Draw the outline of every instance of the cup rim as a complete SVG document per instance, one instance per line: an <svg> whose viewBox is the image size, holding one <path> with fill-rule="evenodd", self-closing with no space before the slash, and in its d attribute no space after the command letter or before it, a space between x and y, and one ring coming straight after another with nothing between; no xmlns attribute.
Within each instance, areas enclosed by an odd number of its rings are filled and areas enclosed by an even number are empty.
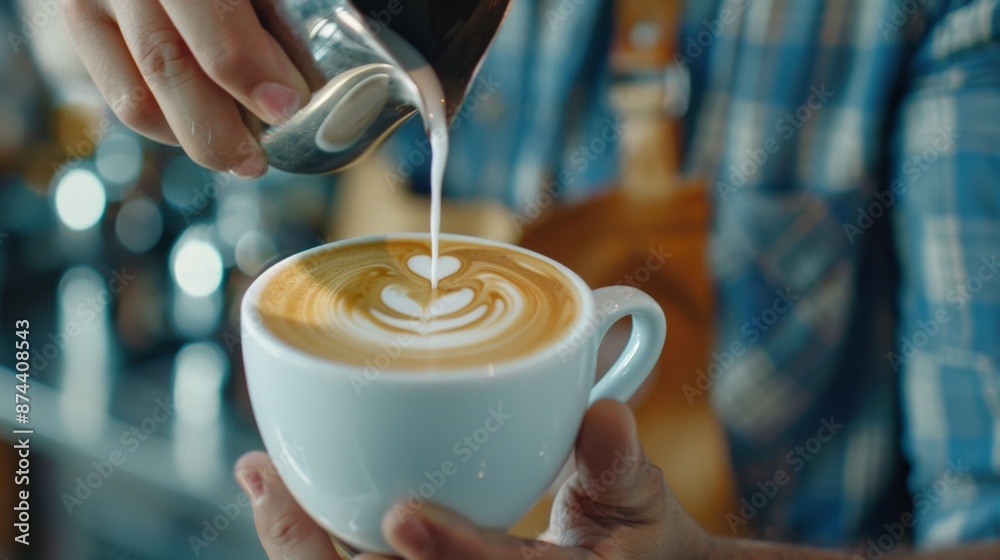
<svg viewBox="0 0 1000 560"><path fill-rule="evenodd" d="M545 347L517 358L472 366L441 368L430 371L391 367L380 369L378 375L412 381L424 381L440 379L454 380L465 377L470 378L501 375L528 370L548 360L583 329L594 314L595 300L591 287L566 266L548 257L516 245L468 235L441 233L441 240L463 241L517 252L550 264L574 285L581 301L581 311L562 337ZM262 320L246 321L246 317L263 314L258 303L266 286L277 274L311 255L349 246L372 242L413 239L430 240L429 232L401 232L357 237L328 243L290 255L275 263L257 276L243 295L240 308L241 339L252 337L269 353L290 364L294 364L303 368L334 367L344 370L360 370L363 366L318 355L294 346L269 331ZM573 352L583 350L571 346Z"/></svg>

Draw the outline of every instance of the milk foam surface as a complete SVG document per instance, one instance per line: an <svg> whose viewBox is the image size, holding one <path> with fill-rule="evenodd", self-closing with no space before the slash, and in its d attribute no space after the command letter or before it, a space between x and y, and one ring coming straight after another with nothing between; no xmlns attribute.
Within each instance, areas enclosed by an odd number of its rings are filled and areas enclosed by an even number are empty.
<svg viewBox="0 0 1000 560"><path fill-rule="evenodd" d="M556 343L573 326L580 309L579 296L571 282L551 264L520 253L459 240L442 239L438 290L430 289L430 242L425 239L374 241L319 252L280 272L265 288L260 307L266 328L284 341L317 356L382 370L435 371L492 364L524 357Z"/></svg>

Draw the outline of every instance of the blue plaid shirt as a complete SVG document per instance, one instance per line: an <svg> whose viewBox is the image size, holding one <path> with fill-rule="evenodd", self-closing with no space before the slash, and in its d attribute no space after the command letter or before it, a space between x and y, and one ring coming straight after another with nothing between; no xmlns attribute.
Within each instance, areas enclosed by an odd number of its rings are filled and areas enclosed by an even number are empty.
<svg viewBox="0 0 1000 560"><path fill-rule="evenodd" d="M709 177L716 200L711 256L720 304L716 336L719 359L710 398L727 431L742 502L728 519L736 534L755 530L773 538L823 545L860 544L873 559L902 540L936 548L1000 535L1000 0L702 0L689 2L678 53L691 69L692 101L687 117L687 170ZM617 170L614 149L581 159L579 150L607 124L609 4L518 0L482 70L495 89L475 99L456 128L446 190L453 196L494 196L518 209L553 177L566 177L567 197L580 197L613 181Z"/></svg>

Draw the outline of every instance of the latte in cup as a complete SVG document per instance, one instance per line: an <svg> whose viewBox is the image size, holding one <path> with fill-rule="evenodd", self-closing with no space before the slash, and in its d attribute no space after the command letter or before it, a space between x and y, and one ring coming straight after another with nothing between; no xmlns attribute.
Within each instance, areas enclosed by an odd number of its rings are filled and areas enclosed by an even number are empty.
<svg viewBox="0 0 1000 560"><path fill-rule="evenodd" d="M491 530L506 531L536 503L557 476L570 455L588 404L603 398L627 400L644 381L658 358L666 333L665 317L653 299L628 285L593 290L570 270L550 259L515 246L455 235L442 235L438 290L431 290L429 234L399 234L342 241L292 256L266 270L248 289L242 304L241 338L249 396L263 441L290 493L318 524L352 549L392 554L379 529L386 514L401 504L413 509L431 501ZM595 385L596 361L600 341L612 324L631 316L633 331L623 353Z"/></svg>
<svg viewBox="0 0 1000 560"><path fill-rule="evenodd" d="M310 354L343 363L405 371L444 371L515 360L548 348L564 338L577 320L582 306L578 288L554 265L523 252L457 238L445 238L441 243L437 289L430 289L431 244L427 238L377 239L313 253L272 277L260 292L263 326L280 340Z"/></svg>

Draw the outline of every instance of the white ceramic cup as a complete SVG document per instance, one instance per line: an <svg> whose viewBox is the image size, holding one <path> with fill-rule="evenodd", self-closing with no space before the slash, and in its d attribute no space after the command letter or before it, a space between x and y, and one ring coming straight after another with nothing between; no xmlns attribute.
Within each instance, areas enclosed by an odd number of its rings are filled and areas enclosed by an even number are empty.
<svg viewBox="0 0 1000 560"><path fill-rule="evenodd" d="M267 331L261 320L268 307L263 291L275 274L311 254L330 252L375 238L352 239L319 247L280 261L253 282L242 302L242 342L249 394L262 439L286 486L309 515L342 542L359 551L390 552L380 532L381 519L393 505L403 501L402 513L430 501L460 513L480 526L501 531L509 530L542 496L568 460L588 404L604 398L627 400L647 378L659 355L666 335L665 317L654 300L637 289L621 285L592 291L577 275L555 261L515 246L460 236L443 237L531 255L556 267L579 293L582 306L577 322L556 345L511 361L440 373L414 373L366 368L317 357L282 341ZM624 352L595 387L596 358L600 341L614 322L632 315L632 332ZM427 239L427 234L399 234L386 237Z"/></svg>

